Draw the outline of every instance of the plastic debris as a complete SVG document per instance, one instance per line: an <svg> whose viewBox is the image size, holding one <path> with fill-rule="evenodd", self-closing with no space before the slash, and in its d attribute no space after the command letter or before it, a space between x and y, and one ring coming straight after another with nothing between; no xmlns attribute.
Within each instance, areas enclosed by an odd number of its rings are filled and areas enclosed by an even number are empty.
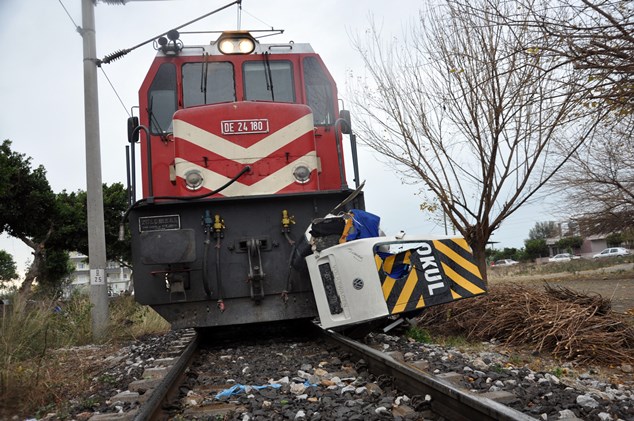
<svg viewBox="0 0 634 421"><path fill-rule="evenodd" d="M270 384L258 386L248 386L237 384L215 395L215 399L220 399L225 397L229 397L235 395L245 392L247 389L252 390L252 389L259 390L267 388L274 388L276 389L281 387L281 384Z"/></svg>

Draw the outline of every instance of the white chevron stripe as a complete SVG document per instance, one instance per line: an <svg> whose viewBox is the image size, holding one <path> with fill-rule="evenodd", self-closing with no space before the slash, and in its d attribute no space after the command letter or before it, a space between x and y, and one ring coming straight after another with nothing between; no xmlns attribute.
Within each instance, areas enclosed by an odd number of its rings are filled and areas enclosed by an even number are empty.
<svg viewBox="0 0 634 421"><path fill-rule="evenodd" d="M312 114L308 114L264 138L255 144L246 148L236 144L223 138L184 121L180 120L174 120L174 136L182 139L218 154L223 157L244 164L249 164L269 155L273 152L290 143L299 137L313 130L313 119Z"/></svg>
<svg viewBox="0 0 634 421"><path fill-rule="evenodd" d="M295 183L295 179L292 173L294 168L300 164L304 164L312 171L319 168L319 159L316 155L316 151L312 151L252 185L246 185L237 181L230 186L223 190L221 194L227 197L266 194L273 194L286 187L291 184ZM203 186L210 191L215 189L223 185L228 182L230 178L180 158L176 158L175 162L176 170L176 174L179 178L178 182L181 183L185 173L192 169L197 169L202 172L204 180Z"/></svg>

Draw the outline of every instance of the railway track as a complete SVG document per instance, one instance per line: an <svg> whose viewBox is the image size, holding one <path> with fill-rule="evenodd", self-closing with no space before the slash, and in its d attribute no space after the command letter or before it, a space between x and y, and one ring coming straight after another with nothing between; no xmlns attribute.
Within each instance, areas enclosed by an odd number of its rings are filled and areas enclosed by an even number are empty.
<svg viewBox="0 0 634 421"><path fill-rule="evenodd" d="M323 331L323 335L338 346L366 361L371 372L376 375L386 375L392 378L396 387L405 393L411 395L419 395L424 394L431 397L430 402L433 411L446 419L460 421L497 420L507 420L512 421L533 420L535 419L486 397L481 397L454 386L450 382L424 372L404 363L397 361L390 356L361 343L331 331Z"/></svg>
<svg viewBox="0 0 634 421"><path fill-rule="evenodd" d="M145 376L146 386L135 385L136 390L147 388L140 406L130 412L115 414L105 414L93 416L92 421L107 421L113 419L144 420L159 420L177 417L184 419L226 419L227 414L248 413L251 409L231 399L214 399L213 394L222 389L229 390L239 385L241 380L246 382L249 376L241 377L240 372L264 370L249 364L258 362L241 360L240 350L243 345L237 346L229 344L212 351L205 351L200 348L201 338L196 334L188 334L173 352L179 354L170 361L164 360L154 372L161 372L160 378L149 373ZM530 420L534 418L489 399L476 395L452 384L448 379L426 373L366 345L334 332L317 329L306 342L286 342L289 348L301 348L300 355L314 354L314 361L331 358L328 354L354 356L349 360L356 361L355 368L366 369L376 378L388 381L403 399L419 397L418 405L426 406L425 419L453 420ZM216 375L202 373L221 360L231 360L234 365L244 367L235 373L236 382L222 385L227 376L233 376L224 368L215 367L216 371L223 371L223 380ZM274 392L263 403L271 408L270 416L277 415L279 419L292 417L288 396L277 396L283 405L276 407ZM390 408L381 407L382 398L375 396L367 404L374 402L370 412L375 419L393 419ZM182 399L193 401L203 399L195 410L183 408L176 404L180 389ZM340 402L341 406L351 405L360 400L353 383L348 388L350 397ZM255 352L270 353L269 359L284 353L285 345L268 345L272 347ZM299 396L291 390L291 398L302 399L307 403L317 401L318 391L310 398ZM298 411L294 419L312 419L304 413ZM343 363L341 367L331 367L340 373L347 363ZM306 383L317 382L316 378L306 377ZM191 377L196 377L199 385L193 387ZM183 398L183 389L189 390L190 397ZM234 419L265 419L242 416ZM296 384L301 379L295 378L290 382ZM323 420L333 419L324 414ZM318 373L316 363L312 371ZM345 389L341 388L340 395L344 395ZM203 363L200 358L211 360ZM211 390L209 383L215 383Z"/></svg>
<svg viewBox="0 0 634 421"><path fill-rule="evenodd" d="M186 335L186 340L181 344L182 353L178 347L173 350L178 354L158 382L151 391L150 395L141 406L133 419L139 421L160 419L164 418L162 413L163 405L177 394L178 387L182 381L185 373L191 362L198 348L200 337L196 334Z"/></svg>

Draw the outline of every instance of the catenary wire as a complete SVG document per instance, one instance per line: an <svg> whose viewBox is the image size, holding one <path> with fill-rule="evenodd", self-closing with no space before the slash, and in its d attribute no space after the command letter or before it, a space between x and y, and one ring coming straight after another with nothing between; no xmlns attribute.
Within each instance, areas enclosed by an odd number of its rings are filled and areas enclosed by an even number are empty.
<svg viewBox="0 0 634 421"><path fill-rule="evenodd" d="M123 107L127 115L130 117L131 115L121 98L113 84L101 66L99 66L104 76L105 77L114 93ZM63 3L62 0L58 0L59 4L61 5L68 17L75 27L78 32L81 33L81 27L78 25L76 23Z"/></svg>
<svg viewBox="0 0 634 421"><path fill-rule="evenodd" d="M113 84L110 80L107 75L103 69L100 65L99 69L100 68L102 72L109 84L119 101L123 107L128 117L131 117L131 115L121 98Z"/></svg>
<svg viewBox="0 0 634 421"><path fill-rule="evenodd" d="M265 22L253 15L243 8L240 8L241 12L246 14L263 24L271 28L273 28L273 25L269 25L269 24Z"/></svg>
<svg viewBox="0 0 634 421"><path fill-rule="evenodd" d="M78 25L76 23L72 17L63 3L62 0L58 0L60 5L61 5L68 17L74 25L77 32L81 33L81 27Z"/></svg>

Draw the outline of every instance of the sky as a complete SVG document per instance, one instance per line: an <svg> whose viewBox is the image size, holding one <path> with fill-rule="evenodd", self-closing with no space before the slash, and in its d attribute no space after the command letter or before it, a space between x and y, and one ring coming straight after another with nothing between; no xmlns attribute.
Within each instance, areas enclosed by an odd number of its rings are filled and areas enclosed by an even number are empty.
<svg viewBox="0 0 634 421"><path fill-rule="evenodd" d="M82 39L77 30L82 21L80 0L1 0L0 5L0 44L5 50L0 68L0 140L11 139L13 150L31 157L33 166L44 165L53 192L86 190ZM400 0L394 3L377 0L353 1L322 0L318 2L305 0L242 0L241 29L283 29L285 33L262 42L308 42L319 53L336 81L341 95L346 92L346 73L363 74L362 58L354 51L351 38L355 34L363 34L369 26L371 16L382 25L384 35L399 35L424 4L424 0ZM127 143L126 120L132 107L138 105L138 90L155 54L151 42L98 70L102 181L109 184L117 182L126 183L125 147ZM123 6L98 2L95 9L97 56L101 58L118 50L131 47L208 13L231 2L219 0L183 0L161 1L140 0L129 2ZM360 179L366 180L365 197L367 210L380 216L383 230L390 235L403 230L410 234L445 234L443 219L437 221L418 209L422 199L416 195L417 187L406 184L370 150L360 146ZM535 222L554 219L539 201L522 209L505 221L492 238L497 248L522 246ZM182 30L219 30L236 29L238 18L237 7L232 7ZM31 252L19 239L0 236L0 248L13 255L19 270L24 271ZM348 180L352 186L352 167L348 166Z"/></svg>

